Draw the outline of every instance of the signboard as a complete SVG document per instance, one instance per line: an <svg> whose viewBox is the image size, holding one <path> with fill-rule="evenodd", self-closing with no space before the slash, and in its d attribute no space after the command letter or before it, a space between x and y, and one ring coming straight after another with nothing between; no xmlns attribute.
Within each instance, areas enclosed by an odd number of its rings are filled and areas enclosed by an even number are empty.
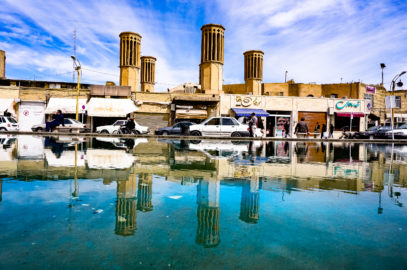
<svg viewBox="0 0 407 270"><path fill-rule="evenodd" d="M396 101L396 97L394 96L387 96L386 95L385 100L386 109L395 108L400 108L397 103Z"/></svg>
<svg viewBox="0 0 407 270"><path fill-rule="evenodd" d="M366 86L366 93L373 94L375 94L376 90L376 87L374 86Z"/></svg>
<svg viewBox="0 0 407 270"><path fill-rule="evenodd" d="M345 108L357 108L359 107L361 102L359 101L352 101L348 100L344 101L345 100L339 100L341 101L337 101L335 107L337 108L335 109L341 110Z"/></svg>

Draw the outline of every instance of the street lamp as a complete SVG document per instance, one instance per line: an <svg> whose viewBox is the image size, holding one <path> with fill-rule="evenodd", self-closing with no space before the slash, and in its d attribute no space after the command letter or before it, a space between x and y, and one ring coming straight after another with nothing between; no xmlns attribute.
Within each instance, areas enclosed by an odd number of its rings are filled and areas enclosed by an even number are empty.
<svg viewBox="0 0 407 270"><path fill-rule="evenodd" d="M287 77L288 71L285 71L285 84L287 81Z"/></svg>
<svg viewBox="0 0 407 270"><path fill-rule="evenodd" d="M74 67L74 68L77 72L77 86L76 103L76 120L78 120L79 119L78 114L79 97L80 83L81 65L79 61L76 57L72 55L71 57L73 61Z"/></svg>
<svg viewBox="0 0 407 270"><path fill-rule="evenodd" d="M386 66L384 63L380 63L380 66L382 70L382 80L381 84L383 87L384 79L383 71Z"/></svg>
<svg viewBox="0 0 407 270"><path fill-rule="evenodd" d="M394 90L395 92L395 87L397 79L398 79L403 75L407 73L407 71L402 71L402 72L394 77L391 83L391 86L392 96L395 102ZM390 102L391 104L391 111L392 119L391 117L392 131L392 138L394 141L394 110L392 102ZM400 80L397 84L400 88L403 84Z"/></svg>

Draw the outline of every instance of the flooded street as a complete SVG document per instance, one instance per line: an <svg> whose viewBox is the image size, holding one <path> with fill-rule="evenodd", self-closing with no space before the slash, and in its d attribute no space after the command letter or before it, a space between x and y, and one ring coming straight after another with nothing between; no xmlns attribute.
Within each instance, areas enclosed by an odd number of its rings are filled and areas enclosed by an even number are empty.
<svg viewBox="0 0 407 270"><path fill-rule="evenodd" d="M0 269L126 269L191 269L397 269L407 268L407 234L407 145L309 142L252 141L239 142L204 140L199 141L104 138L37 137L1 135L0 164Z"/></svg>

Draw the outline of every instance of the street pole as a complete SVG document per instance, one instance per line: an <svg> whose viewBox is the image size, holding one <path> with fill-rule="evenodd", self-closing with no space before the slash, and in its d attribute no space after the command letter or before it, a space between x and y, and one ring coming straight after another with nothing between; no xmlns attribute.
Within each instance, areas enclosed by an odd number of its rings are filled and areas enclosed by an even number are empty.
<svg viewBox="0 0 407 270"><path fill-rule="evenodd" d="M78 113L79 101L80 83L80 81L81 65L78 59L74 56L72 54L71 58L73 59L75 69L77 72L77 77L78 75L77 81L77 85L76 102L76 119L78 122L79 118Z"/></svg>
<svg viewBox="0 0 407 270"><path fill-rule="evenodd" d="M287 75L288 71L285 71L285 84L287 81Z"/></svg>
<svg viewBox="0 0 407 270"><path fill-rule="evenodd" d="M79 99L80 83L80 67L75 69L77 70L77 75L78 76L77 81L77 85L76 102L76 120L78 120L79 119L78 114Z"/></svg>
<svg viewBox="0 0 407 270"><path fill-rule="evenodd" d="M392 99L390 103L391 111L391 116L392 134L392 140L394 140L394 108L393 100L395 104L395 85L396 80L400 78L403 75L407 73L407 71L402 71L402 72L394 77L391 83ZM397 85L401 87L404 84L400 81Z"/></svg>

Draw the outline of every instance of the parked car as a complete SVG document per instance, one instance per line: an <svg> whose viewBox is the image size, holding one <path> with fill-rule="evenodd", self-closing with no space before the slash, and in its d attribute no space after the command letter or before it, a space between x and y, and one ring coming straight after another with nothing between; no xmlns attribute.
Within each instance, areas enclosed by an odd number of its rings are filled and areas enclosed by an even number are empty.
<svg viewBox="0 0 407 270"><path fill-rule="evenodd" d="M386 137L388 138L392 138L392 133L394 133L394 137L398 139L403 139L407 138L407 124L404 124L398 127L399 128L392 130L390 127L390 130L386 132Z"/></svg>
<svg viewBox="0 0 407 270"><path fill-rule="evenodd" d="M118 120L111 125L106 125L97 127L96 130L97 133L108 134L116 134L118 133L121 126L126 124L126 121L128 120ZM143 126L139 125L136 121L134 121L135 125L135 133L138 134L146 134L149 132L149 128L147 126Z"/></svg>
<svg viewBox="0 0 407 270"><path fill-rule="evenodd" d="M190 131L190 135L195 136L222 136L241 137L245 137L249 136L249 129L248 125L242 124L238 122L235 118L229 117L212 117L199 124L194 124L189 127ZM256 136L262 134L258 128L256 131Z"/></svg>
<svg viewBox="0 0 407 270"><path fill-rule="evenodd" d="M18 131L19 129L19 125L15 118L7 116L0 116L0 131Z"/></svg>
<svg viewBox="0 0 407 270"><path fill-rule="evenodd" d="M353 136L353 138L359 139L370 138L384 138L386 137L385 134L387 131L391 130L391 127L385 126L387 127L377 126L373 126L372 128L371 126L368 130L361 132L355 132Z"/></svg>
<svg viewBox="0 0 407 270"><path fill-rule="evenodd" d="M70 127L75 128L79 128L80 133L81 132L85 132L89 131L89 128L86 127L86 125L74 119L68 118L64 118L64 126L69 128ZM42 132L46 130L46 124L44 123L42 124L32 126L31 130L34 132Z"/></svg>
<svg viewBox="0 0 407 270"><path fill-rule="evenodd" d="M191 122L187 122L183 121L185 122L180 122L168 127L160 128L157 130L155 132L156 135L181 135L183 130L188 129L189 129L190 126L196 124Z"/></svg>

